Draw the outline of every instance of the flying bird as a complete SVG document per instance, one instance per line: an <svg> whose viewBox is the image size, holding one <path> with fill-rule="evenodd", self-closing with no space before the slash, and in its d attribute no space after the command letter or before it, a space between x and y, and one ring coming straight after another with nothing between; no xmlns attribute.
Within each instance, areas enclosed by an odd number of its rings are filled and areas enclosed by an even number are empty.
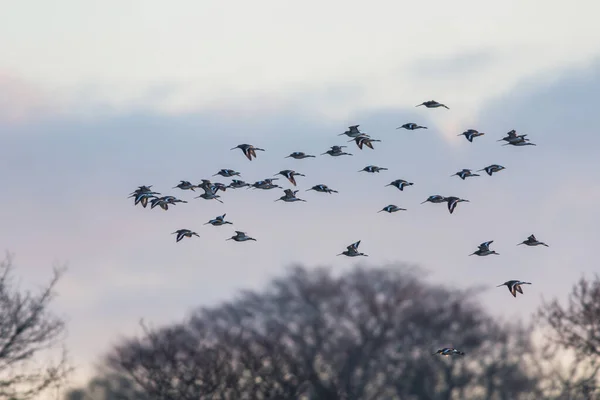
<svg viewBox="0 0 600 400"><path fill-rule="evenodd" d="M195 185L191 184L191 182L187 181L181 180L179 184L177 186L173 187L173 189L178 188L184 190L190 190L194 191Z"/></svg>
<svg viewBox="0 0 600 400"><path fill-rule="evenodd" d="M514 142L523 141L529 141L529 139L525 139L525 136L527 136L527 134L517 135L517 134L516 130L512 129L514 130L509 131L505 137L501 139L497 140L498 141Z"/></svg>
<svg viewBox="0 0 600 400"><path fill-rule="evenodd" d="M397 179L384 186L386 187L388 186L392 186L395 187L401 191L403 191L404 188L408 186L412 186L414 184L412 183L402 179Z"/></svg>
<svg viewBox="0 0 600 400"><path fill-rule="evenodd" d="M510 145L519 147L522 146L536 146L536 144L529 142L528 139L521 138L517 140L512 140L505 144L502 145L505 146Z"/></svg>
<svg viewBox="0 0 600 400"><path fill-rule="evenodd" d="M436 108L443 107L447 109L450 109L445 105L440 103L434 100L429 100L431 101L426 101L416 106L416 107L420 106L424 106L427 108Z"/></svg>
<svg viewBox="0 0 600 400"><path fill-rule="evenodd" d="M531 284L530 282L526 282L515 280L510 280L496 287L506 286L511 294L516 298L516 292L523 294L523 289L522 291L521 285L528 284L532 285Z"/></svg>
<svg viewBox="0 0 600 400"><path fill-rule="evenodd" d="M445 197L440 195L431 195L424 201L421 204L428 202L434 203L434 204L446 202L447 201Z"/></svg>
<svg viewBox="0 0 600 400"><path fill-rule="evenodd" d="M419 124L413 123L407 123L395 129L417 130L418 129L428 129L427 127L418 125Z"/></svg>
<svg viewBox="0 0 600 400"><path fill-rule="evenodd" d="M206 192L201 195L194 198L202 198L206 200L216 200L221 203L223 203L223 201L219 199L222 196L218 195L217 195L213 192Z"/></svg>
<svg viewBox="0 0 600 400"><path fill-rule="evenodd" d="M187 201L181 200L173 196L164 196L159 198L155 198L150 201L151 203L151 209L155 208L156 206L160 206L164 211L168 210L168 206L170 205L174 205L177 203L187 203Z"/></svg>
<svg viewBox="0 0 600 400"><path fill-rule="evenodd" d="M246 187L250 187L251 185L242 180L235 180L235 179L229 184L228 188L238 189L239 188Z"/></svg>
<svg viewBox="0 0 600 400"><path fill-rule="evenodd" d="M233 240L237 242L251 241L255 241L257 240L253 238L248 236L247 235L245 232L237 231L234 232L237 234L225 240Z"/></svg>
<svg viewBox="0 0 600 400"><path fill-rule="evenodd" d="M361 135L365 135L365 133L360 131L358 128L360 125L356 125L352 126L349 126L347 131L338 135L338 136L345 135L346 135L353 138Z"/></svg>
<svg viewBox="0 0 600 400"><path fill-rule="evenodd" d="M242 150L245 156L251 161L252 161L252 157L256 158L256 151L265 151L264 149L255 147L255 146L248 144L242 144L230 149L233 150L238 149L238 148Z"/></svg>
<svg viewBox="0 0 600 400"><path fill-rule="evenodd" d="M222 169L212 176L214 176L221 175L219 176L227 177L240 176L240 173L235 171L231 169Z"/></svg>
<svg viewBox="0 0 600 400"><path fill-rule="evenodd" d="M463 202L469 202L469 200L459 198L454 196L450 196L445 198L448 204L448 209L450 214L452 214L458 203Z"/></svg>
<svg viewBox="0 0 600 400"><path fill-rule="evenodd" d="M542 245L546 247L549 247L546 243L538 241L533 233L527 239L516 245L520 245L535 246Z"/></svg>
<svg viewBox="0 0 600 400"><path fill-rule="evenodd" d="M449 356L458 355L463 356L466 354L465 353L456 349L452 348L445 348L437 350L434 354L433 352L432 355L436 355L439 354L443 356Z"/></svg>
<svg viewBox="0 0 600 400"><path fill-rule="evenodd" d="M470 142L473 142L473 139L476 137L482 136L486 134L484 132L480 132L474 129L469 129L458 135L456 136L459 136L464 135L466 139Z"/></svg>
<svg viewBox="0 0 600 400"><path fill-rule="evenodd" d="M492 176L492 174L500 171L505 169L505 167L496 164L492 164L482 169L477 171L477 172L484 171L490 176Z"/></svg>
<svg viewBox="0 0 600 400"><path fill-rule="evenodd" d="M326 185L322 184L318 184L306 190L307 191L313 190L319 192L332 194L330 193L338 193L338 191L336 190L331 189Z"/></svg>
<svg viewBox="0 0 600 400"><path fill-rule="evenodd" d="M353 154L342 151L342 148L348 147L346 146L339 146L335 145L337 146L332 146L327 152L320 154L323 155L327 154L331 156L338 157L336 156L348 155L353 156L351 155Z"/></svg>
<svg viewBox="0 0 600 400"><path fill-rule="evenodd" d="M349 141L347 142L355 141L360 150L364 149L363 148L363 145L368 147L372 149L374 149L372 142L381 142L381 140L373 139L366 135L360 135Z"/></svg>
<svg viewBox="0 0 600 400"><path fill-rule="evenodd" d="M369 165L360 170L357 172L361 172L378 173L382 170L387 170L387 168L380 167L372 165Z"/></svg>
<svg viewBox="0 0 600 400"><path fill-rule="evenodd" d="M127 198L134 198L134 205L141 204L145 209L149 200L157 198L157 195L159 195L162 193L152 191L151 188L152 185L148 186L140 186L133 192Z"/></svg>
<svg viewBox="0 0 600 400"><path fill-rule="evenodd" d="M490 244L493 243L493 240L485 242L484 242L479 245L477 250L473 253L469 255L486 256L492 254L499 255L499 253L489 249Z"/></svg>
<svg viewBox="0 0 600 400"><path fill-rule="evenodd" d="M263 180L255 182L255 183L249 186L255 189L259 189L268 190L276 188L280 188L280 186L276 184L273 183L273 181L279 179L277 178L268 178Z"/></svg>
<svg viewBox="0 0 600 400"><path fill-rule="evenodd" d="M285 189L284 191L284 195L275 201L294 202L298 201L305 202L307 201L296 197L296 192L297 194L298 190L293 191L290 189Z"/></svg>
<svg viewBox="0 0 600 400"><path fill-rule="evenodd" d="M390 213L396 212L401 210L406 211L406 209L398 207L398 206L391 204L378 211L379 212L385 212L383 211Z"/></svg>
<svg viewBox="0 0 600 400"><path fill-rule="evenodd" d="M281 175L285 177L295 186L297 185L295 178L295 176L305 176L304 174L298 173L292 170L283 170L275 174L274 175L274 176L279 175Z"/></svg>
<svg viewBox="0 0 600 400"><path fill-rule="evenodd" d="M192 231L188 229L180 229L175 232L171 233L173 234L177 234L176 238L176 242L178 242L182 240L185 237L192 238L190 237L195 236L199 237L199 235L195 232Z"/></svg>
<svg viewBox="0 0 600 400"><path fill-rule="evenodd" d="M292 158L297 159L312 158L316 157L314 155L310 155L306 154L303 152L294 152L289 155L283 158Z"/></svg>
<svg viewBox="0 0 600 400"><path fill-rule="evenodd" d="M349 257L364 256L368 256L368 255L361 252L358 252L358 246L360 245L361 241L362 240L360 240L356 242L348 246L347 246L346 250L339 254L337 255L344 255Z"/></svg>
<svg viewBox="0 0 600 400"><path fill-rule="evenodd" d="M223 220L225 219L226 214L222 214L224 215L217 216L216 218L210 220L206 223L204 225L210 224L213 226L221 226L227 224L232 224L231 222Z"/></svg>
<svg viewBox="0 0 600 400"><path fill-rule="evenodd" d="M458 176L463 180L465 180L467 176L468 177L479 176L479 174L474 174L471 169L461 169L463 170L459 171L452 175L450 176Z"/></svg>

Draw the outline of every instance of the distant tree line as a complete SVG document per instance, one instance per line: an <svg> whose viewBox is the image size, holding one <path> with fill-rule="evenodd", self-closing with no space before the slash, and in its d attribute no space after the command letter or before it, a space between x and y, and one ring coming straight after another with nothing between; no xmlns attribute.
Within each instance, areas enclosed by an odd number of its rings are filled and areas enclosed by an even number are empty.
<svg viewBox="0 0 600 400"><path fill-rule="evenodd" d="M232 300L216 307L195 309L186 320L174 325L156 328L143 325L143 335L124 340L108 353L103 361L104 370L84 388L70 391L64 400L177 400L314 399L332 400L493 399L511 400L528 399L600 399L598 384L600 361L600 278L581 279L573 289L567 305L554 301L543 304L533 321L538 328L515 321L501 321L488 314L480 305L476 288L460 290L427 283L417 269L403 266L382 268L358 268L338 277L327 270L296 267L261 291L244 291ZM444 357L431 355L440 347L455 347L466 352L466 356ZM564 354L572 355L574 361L567 365L559 362ZM533 335L544 332L541 342Z"/></svg>

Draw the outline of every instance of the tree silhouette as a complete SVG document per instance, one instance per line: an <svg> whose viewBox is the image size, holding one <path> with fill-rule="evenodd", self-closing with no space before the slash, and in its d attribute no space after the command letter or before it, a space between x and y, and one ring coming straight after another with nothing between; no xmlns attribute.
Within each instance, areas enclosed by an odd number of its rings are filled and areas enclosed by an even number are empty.
<svg viewBox="0 0 600 400"><path fill-rule="evenodd" d="M581 278L573 287L567 301L567 305L563 306L559 301L555 299L549 302L544 302L537 313L537 319L541 327L548 332L547 336L548 342L544 349L547 354L553 354L565 349L571 351L574 356L574 360L566 373L562 373L558 370L554 371L554 382L564 394L570 398L576 394L590 395L599 392L600 353L600 277L596 274L594 279Z"/></svg>
<svg viewBox="0 0 600 400"><path fill-rule="evenodd" d="M61 359L56 363L41 365L35 363L34 358L44 352L60 346L65 328L64 321L50 313L49 306L54 296L54 288L61 275L61 271L55 269L53 279L36 295L26 292L21 292L13 285L12 278L13 269L11 256L9 254L6 259L0 263L0 398L15 399L28 399L38 395L52 386L59 384L68 372L64 351Z"/></svg>
<svg viewBox="0 0 600 400"><path fill-rule="evenodd" d="M153 399L322 399L449 399L462 398L509 399L530 398L538 393L537 380L526 372L532 350L527 329L515 324L501 324L486 314L474 298L473 290L462 291L426 283L413 268L358 268L337 278L327 269L309 270L296 266L283 278L275 279L263 292L244 291L234 300L216 307L198 309L183 323L162 328L145 328L142 337L125 340L106 356L106 364L116 372L127 376ZM438 348L452 346L467 352L464 357L446 358L432 355Z"/></svg>

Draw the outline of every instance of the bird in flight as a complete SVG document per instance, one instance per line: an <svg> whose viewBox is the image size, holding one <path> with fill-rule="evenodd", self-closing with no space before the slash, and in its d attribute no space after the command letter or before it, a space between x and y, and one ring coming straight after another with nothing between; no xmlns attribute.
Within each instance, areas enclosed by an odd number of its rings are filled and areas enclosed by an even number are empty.
<svg viewBox="0 0 600 400"><path fill-rule="evenodd" d="M459 198L454 196L444 198L446 202L447 200L449 213L452 214L458 203L463 202L469 202L469 200Z"/></svg>
<svg viewBox="0 0 600 400"><path fill-rule="evenodd" d="M338 136L345 135L349 137L354 138L361 135L364 135L369 136L365 134L367 133L361 132L359 132L361 131L357 128L361 125L356 125L352 126L349 126L347 131L338 135Z"/></svg>
<svg viewBox="0 0 600 400"><path fill-rule="evenodd" d="M338 193L338 191L336 190L331 189L326 185L322 184L318 184L306 190L307 191L313 190L319 192L332 194L330 193Z"/></svg>
<svg viewBox="0 0 600 400"><path fill-rule="evenodd" d="M231 222L223 220L225 219L226 214L222 214L224 215L217 216L216 218L210 220L203 225L211 224L213 226L221 226L227 224L232 224Z"/></svg>
<svg viewBox="0 0 600 400"><path fill-rule="evenodd" d="M292 158L297 159L312 158L316 157L313 155L309 155L303 152L294 152L289 155L283 158Z"/></svg>
<svg viewBox="0 0 600 400"><path fill-rule="evenodd" d="M484 242L479 245L477 250L473 253L469 255L486 256L492 254L499 255L499 253L489 249L490 244L493 243L493 240L485 242Z"/></svg>
<svg viewBox="0 0 600 400"><path fill-rule="evenodd" d="M230 149L233 150L238 149L238 148L242 150L244 155L251 161L252 161L252 157L256 158L256 151L265 151L264 149L255 147L255 146L248 144L242 144Z"/></svg>
<svg viewBox="0 0 600 400"><path fill-rule="evenodd" d="M284 191L284 195L275 201L293 202L302 201L300 202L305 202L307 201L296 197L296 192L297 194L298 190L293 191L290 189L285 189Z"/></svg>
<svg viewBox="0 0 600 400"><path fill-rule="evenodd" d="M450 176L458 176L463 180L464 180L468 177L479 176L479 174L474 174L471 169L461 169L463 170L459 171L452 175Z"/></svg>
<svg viewBox="0 0 600 400"><path fill-rule="evenodd" d="M407 123L395 129L399 129L414 130L421 129L428 129L427 127L418 125L419 124L413 123Z"/></svg>
<svg viewBox="0 0 600 400"><path fill-rule="evenodd" d="M175 232L171 233L173 234L177 234L176 238L176 242L178 242L182 240L185 237L192 238L190 237L195 236L199 237L199 235L195 232L192 231L188 229L180 229Z"/></svg>
<svg viewBox="0 0 600 400"><path fill-rule="evenodd" d="M401 191L403 191L404 188L408 186L412 186L414 184L412 183L402 179L397 179L384 186L386 187L388 186L392 186L395 187Z"/></svg>
<svg viewBox="0 0 600 400"><path fill-rule="evenodd" d="M221 175L219 176L227 177L240 176L240 173L235 171L231 169L222 169L212 176L214 176Z"/></svg>
<svg viewBox="0 0 600 400"><path fill-rule="evenodd" d="M449 356L458 355L463 356L466 354L465 353L454 348L444 348L437 350L437 352L431 354L434 355L435 355L439 354L443 356Z"/></svg>
<svg viewBox="0 0 600 400"><path fill-rule="evenodd" d="M247 235L245 232L237 231L234 232L237 234L225 240L233 240L237 242L250 241L255 241L257 240L253 238L248 236Z"/></svg>
<svg viewBox="0 0 600 400"><path fill-rule="evenodd" d="M373 139L371 138L367 135L359 135L347 142L355 141L355 142L361 151L363 149L363 145L369 147L369 148L374 149L372 142L381 142L381 140Z"/></svg>
<svg viewBox="0 0 600 400"><path fill-rule="evenodd" d="M530 282L526 282L515 280L511 280L502 284L497 286L497 287L506 286L511 294L516 298L516 292L523 294L523 289L522 291L521 285L527 284L531 284Z"/></svg>
<svg viewBox="0 0 600 400"><path fill-rule="evenodd" d="M382 170L387 170L387 168L375 166L373 165L369 165L360 170L357 172L361 172L378 173Z"/></svg>
<svg viewBox="0 0 600 400"><path fill-rule="evenodd" d="M283 170L273 175L275 176L280 175L281 175L285 177L295 186L297 185L295 178L295 176L305 176L304 174L298 173L292 170Z"/></svg>
<svg viewBox="0 0 600 400"><path fill-rule="evenodd" d="M436 108L443 107L447 109L450 109L447 106L434 100L429 100L431 101L426 101L416 106L416 107L420 106L424 106L427 108Z"/></svg>
<svg viewBox="0 0 600 400"><path fill-rule="evenodd" d="M474 129L469 129L458 135L456 136L465 136L465 137L469 142L473 142L473 139L476 137L482 136L486 134L484 132L480 132Z"/></svg>
<svg viewBox="0 0 600 400"><path fill-rule="evenodd" d="M337 146L331 146L330 150L326 151L327 152L320 154L322 155L329 154L327 155L333 156L335 157L344 155L348 155L352 156L352 154L341 150L343 149L341 148L345 148L348 146L339 146L335 145Z"/></svg>
<svg viewBox="0 0 600 400"><path fill-rule="evenodd" d="M424 201L419 204L425 204L423 203L430 202L435 204L439 203L442 203L447 201L445 197L440 195L431 195Z"/></svg>
<svg viewBox="0 0 600 400"><path fill-rule="evenodd" d="M401 210L406 211L406 209L398 207L398 206L391 204L378 211L378 213L381 212L385 212L383 211L390 213L396 212Z"/></svg>
<svg viewBox="0 0 600 400"><path fill-rule="evenodd" d="M492 174L500 171L505 169L505 167L496 164L492 164L482 169L477 171L477 172L484 171L490 176L492 176Z"/></svg>
<svg viewBox="0 0 600 400"><path fill-rule="evenodd" d="M358 252L358 248L361 242L361 240L360 240L356 242L348 246L347 246L346 250L339 254L337 255L344 255L349 257L364 256L368 256L367 254L360 252Z"/></svg>
<svg viewBox="0 0 600 400"><path fill-rule="evenodd" d="M537 240L534 234L531 234L527 239L516 245L520 245L535 246L542 245L546 247L550 247L545 243Z"/></svg>

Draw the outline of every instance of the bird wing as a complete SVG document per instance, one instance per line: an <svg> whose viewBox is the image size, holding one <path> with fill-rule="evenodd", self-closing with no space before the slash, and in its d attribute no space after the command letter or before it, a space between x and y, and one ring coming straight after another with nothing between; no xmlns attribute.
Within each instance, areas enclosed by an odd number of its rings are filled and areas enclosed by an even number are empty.
<svg viewBox="0 0 600 400"><path fill-rule="evenodd" d="M348 246L347 247L348 250L353 251L357 251L358 248L361 242L361 240L358 241Z"/></svg>

